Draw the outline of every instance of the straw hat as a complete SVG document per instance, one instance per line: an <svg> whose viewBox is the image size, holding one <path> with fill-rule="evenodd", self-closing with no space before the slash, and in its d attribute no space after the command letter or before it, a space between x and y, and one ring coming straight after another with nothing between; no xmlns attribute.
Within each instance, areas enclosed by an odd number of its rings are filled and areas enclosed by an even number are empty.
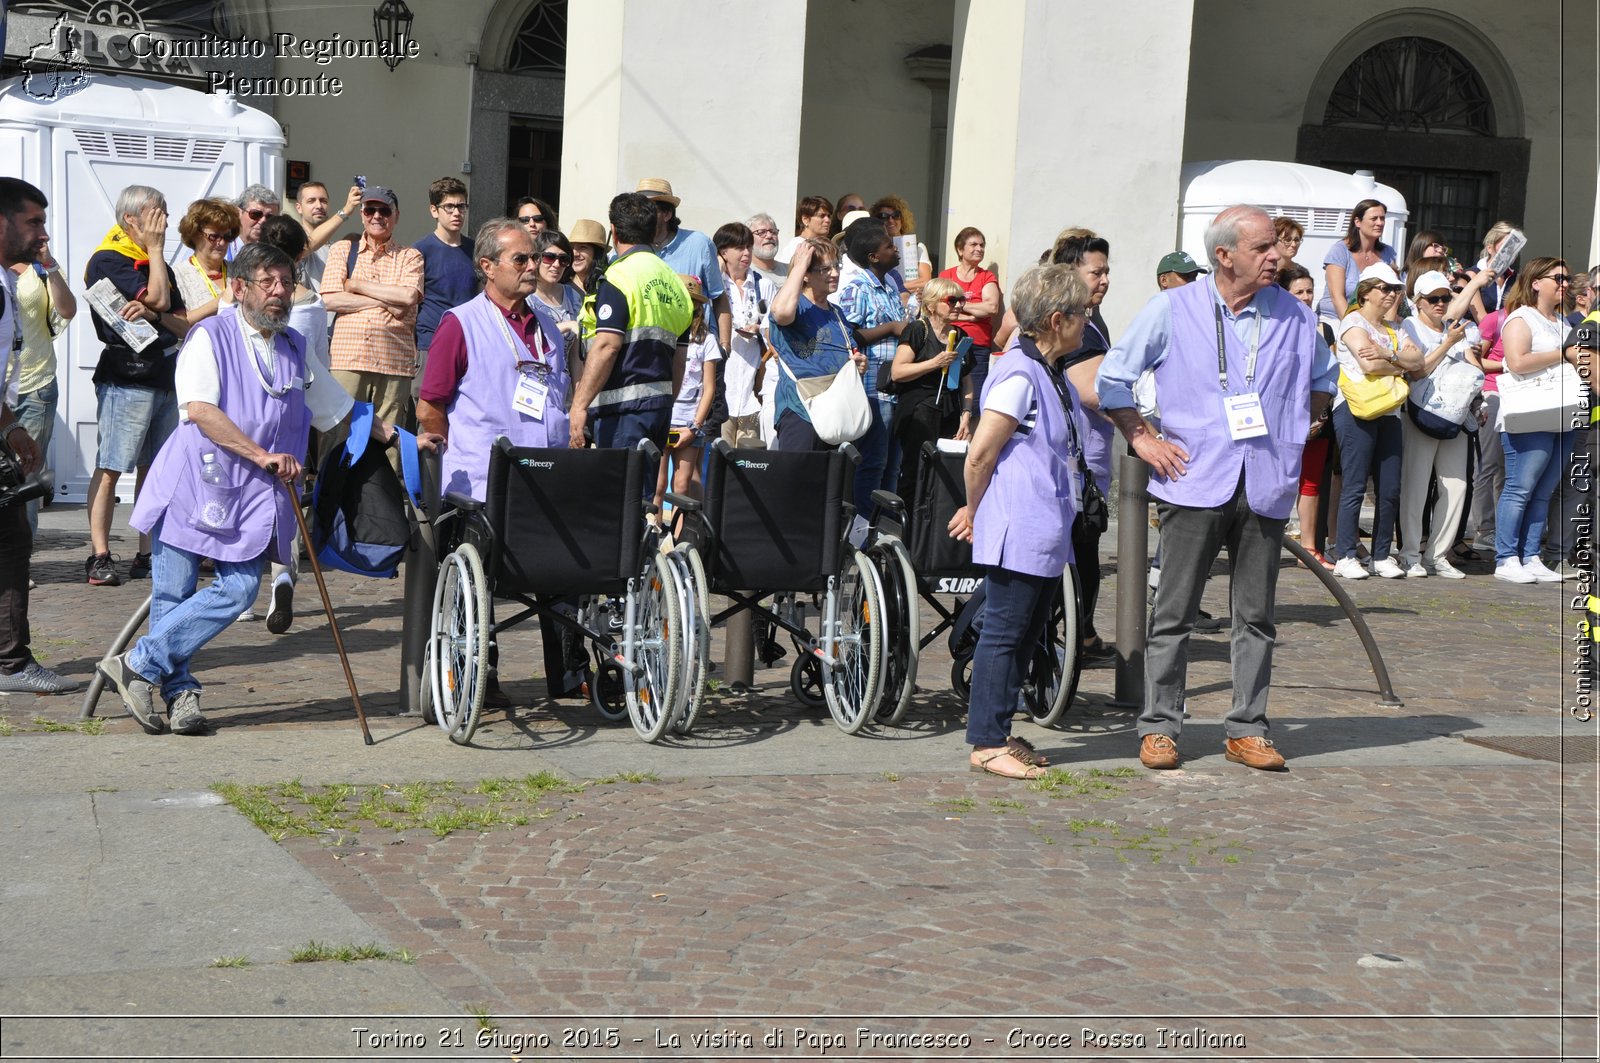
<svg viewBox="0 0 1600 1063"><path fill-rule="evenodd" d="M644 178L639 181L636 192L641 193L654 200L667 202L675 207L681 204L681 200L673 194L671 184L667 180L659 178Z"/></svg>
<svg viewBox="0 0 1600 1063"><path fill-rule="evenodd" d="M586 218L577 220L573 225L568 235L569 242L573 244L590 244L605 248L608 244L606 228L600 222Z"/></svg>

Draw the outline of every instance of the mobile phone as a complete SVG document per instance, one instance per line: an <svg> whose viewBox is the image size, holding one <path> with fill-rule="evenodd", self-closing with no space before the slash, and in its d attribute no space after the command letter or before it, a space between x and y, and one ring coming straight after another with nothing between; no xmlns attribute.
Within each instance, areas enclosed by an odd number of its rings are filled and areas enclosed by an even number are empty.
<svg viewBox="0 0 1600 1063"><path fill-rule="evenodd" d="M364 175L356 175L353 179L354 184L363 190L366 188L367 182Z"/></svg>
<svg viewBox="0 0 1600 1063"><path fill-rule="evenodd" d="M685 432L690 430L676 428L669 429L668 440L669 447L675 447L683 444L685 441L683 437Z"/></svg>

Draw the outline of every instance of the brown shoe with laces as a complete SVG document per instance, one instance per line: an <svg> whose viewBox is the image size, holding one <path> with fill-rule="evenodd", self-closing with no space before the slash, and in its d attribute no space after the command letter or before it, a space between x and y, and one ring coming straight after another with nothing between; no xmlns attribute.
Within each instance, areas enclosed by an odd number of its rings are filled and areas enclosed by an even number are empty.
<svg viewBox="0 0 1600 1063"><path fill-rule="evenodd" d="M1171 737L1161 734L1148 734L1141 741L1139 758L1145 767L1157 770L1168 770L1177 768L1179 764L1179 753L1175 742Z"/></svg>
<svg viewBox="0 0 1600 1063"><path fill-rule="evenodd" d="M1259 736L1249 736L1244 738L1228 739L1225 744L1225 756L1227 760L1244 764L1249 767L1262 770L1285 770L1285 759L1276 749L1270 740Z"/></svg>

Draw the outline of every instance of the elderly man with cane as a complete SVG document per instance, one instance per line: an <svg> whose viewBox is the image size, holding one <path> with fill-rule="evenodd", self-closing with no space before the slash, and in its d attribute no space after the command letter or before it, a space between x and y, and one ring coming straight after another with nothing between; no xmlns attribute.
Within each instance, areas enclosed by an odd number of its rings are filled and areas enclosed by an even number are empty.
<svg viewBox="0 0 1600 1063"><path fill-rule="evenodd" d="M245 246L235 258L229 280L237 310L220 313L194 327L179 355L175 382L182 423L161 448L129 523L152 537L152 584L149 632L124 654L101 663L100 669L118 689L127 712L151 735L164 730L155 699L158 690L167 707L171 732L196 735L207 728L199 709L200 685L189 670L194 653L227 628L255 598L263 565L269 560L292 564L297 520L292 486L299 477L311 426L327 432L348 417L353 400L329 373L315 372L307 360L304 339L288 326L295 265L282 250L260 243ZM200 560L214 559L217 579L196 591ZM392 427L375 418L372 437L391 445L398 436Z"/></svg>

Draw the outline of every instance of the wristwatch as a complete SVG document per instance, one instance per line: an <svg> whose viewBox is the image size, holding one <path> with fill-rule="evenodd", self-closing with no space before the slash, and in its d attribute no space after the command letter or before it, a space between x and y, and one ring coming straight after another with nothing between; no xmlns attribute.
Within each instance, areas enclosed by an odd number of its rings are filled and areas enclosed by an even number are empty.
<svg viewBox="0 0 1600 1063"><path fill-rule="evenodd" d="M348 218L348 212L342 208L336 211L336 215L342 219Z"/></svg>

